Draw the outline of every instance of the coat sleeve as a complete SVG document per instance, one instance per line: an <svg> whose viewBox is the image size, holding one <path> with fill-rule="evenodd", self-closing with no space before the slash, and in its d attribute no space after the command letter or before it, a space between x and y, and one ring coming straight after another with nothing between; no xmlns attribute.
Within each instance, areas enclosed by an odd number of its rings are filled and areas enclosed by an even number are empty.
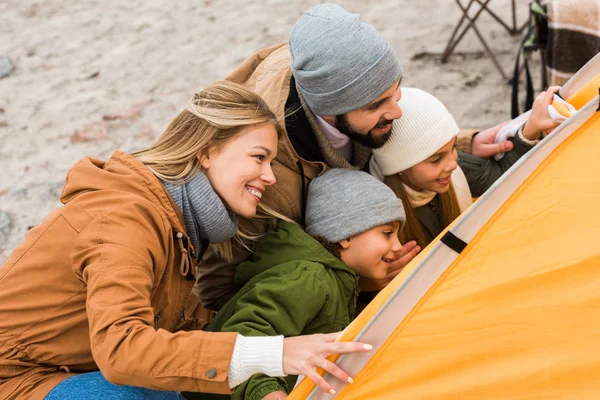
<svg viewBox="0 0 600 400"><path fill-rule="evenodd" d="M271 336L275 335L294 336L300 335L308 324L318 315L330 294L325 283L318 277L313 268L308 264L295 267L289 273L264 279L256 283L238 299L233 315L222 326L221 331L234 331L246 336ZM290 392L285 379L268 377L264 375L255 375L247 381L234 389L232 399L261 399L268 394L275 391ZM319 268L323 268L320 264L316 264Z"/></svg>
<svg viewBox="0 0 600 400"><path fill-rule="evenodd" d="M505 153L503 158L497 161L492 157L486 159L478 157L459 151L458 164L463 171L466 177L473 197L479 197L503 174L525 154L534 146L523 142L517 134L515 137L510 139L514 144L513 149L509 152Z"/></svg>
<svg viewBox="0 0 600 400"><path fill-rule="evenodd" d="M474 129L461 129L458 134L457 139L456 146L457 150L461 151L465 153L471 153L471 149L472 140L475 135L480 132L480 130Z"/></svg>
<svg viewBox="0 0 600 400"><path fill-rule="evenodd" d="M152 298L158 289L158 283L169 279L165 276L166 254L172 246L168 241L173 240L170 229L159 214L152 206L136 204L123 204L118 210L96 216L80 234L75 243L71 256L74 272L87 286L87 314L89 325L91 351L97 365L107 380L116 384L137 386L160 390L184 390L229 393L228 372L236 336L232 333L211 333L199 331L173 333L162 329L155 330Z"/></svg>

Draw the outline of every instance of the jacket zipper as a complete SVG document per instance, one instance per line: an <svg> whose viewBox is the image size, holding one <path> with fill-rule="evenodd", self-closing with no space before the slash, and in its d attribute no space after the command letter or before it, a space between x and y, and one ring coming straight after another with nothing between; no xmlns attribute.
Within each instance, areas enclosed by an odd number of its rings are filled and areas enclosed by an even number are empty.
<svg viewBox="0 0 600 400"><path fill-rule="evenodd" d="M158 327L159 321L163 314L163 310L161 309L159 309L154 318L154 324L155 330L158 330Z"/></svg>

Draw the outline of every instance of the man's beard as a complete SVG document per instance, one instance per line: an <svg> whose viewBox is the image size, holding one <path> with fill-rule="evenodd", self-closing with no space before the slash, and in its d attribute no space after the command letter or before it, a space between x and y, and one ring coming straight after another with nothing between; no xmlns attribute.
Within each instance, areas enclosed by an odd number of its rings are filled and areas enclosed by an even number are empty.
<svg viewBox="0 0 600 400"><path fill-rule="evenodd" d="M376 136L370 131L366 134L361 133L354 129L349 122L346 114L336 116L336 127L339 131L362 145L372 149L377 149L382 147L390 138L392 131L391 129L386 133L382 135ZM383 119L378 122L375 128L382 128L393 122L390 120Z"/></svg>

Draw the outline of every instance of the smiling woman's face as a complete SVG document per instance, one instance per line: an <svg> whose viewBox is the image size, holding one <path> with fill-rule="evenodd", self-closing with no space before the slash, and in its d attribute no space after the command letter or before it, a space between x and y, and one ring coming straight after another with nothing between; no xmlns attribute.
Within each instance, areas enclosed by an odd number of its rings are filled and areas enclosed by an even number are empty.
<svg viewBox="0 0 600 400"><path fill-rule="evenodd" d="M221 147L209 150L208 156L201 158L201 165L215 191L221 198L230 210L243 217L252 217L256 214L256 210L266 186L274 184L276 180L271 168L271 164L277 153L278 136L275 127L271 124L247 127L244 131Z"/></svg>

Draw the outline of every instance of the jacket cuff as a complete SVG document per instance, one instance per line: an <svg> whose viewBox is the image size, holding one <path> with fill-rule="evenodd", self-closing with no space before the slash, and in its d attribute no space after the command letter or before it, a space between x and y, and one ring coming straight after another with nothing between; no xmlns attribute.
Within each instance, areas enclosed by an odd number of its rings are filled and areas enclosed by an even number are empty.
<svg viewBox="0 0 600 400"><path fill-rule="evenodd" d="M285 376L282 363L283 359L283 336L247 337L238 334L233 351L233 354L229 370L229 384L230 388L234 388L248 379L253 375L261 373L273 377L278 377Z"/></svg>
<svg viewBox="0 0 600 400"><path fill-rule="evenodd" d="M232 332L220 332L216 333L210 332L203 332L203 339L198 352L196 374L198 391L205 392L224 393L228 391L228 373L230 365L230 356L233 352L235 342L236 334Z"/></svg>
<svg viewBox="0 0 600 400"><path fill-rule="evenodd" d="M280 391L287 393L287 388L281 385L277 379L265 379L265 381L259 384L249 393L245 393L245 399L250 400L262 400L264 397L273 392Z"/></svg>
<svg viewBox="0 0 600 400"><path fill-rule="evenodd" d="M472 129L461 129L458 134L456 144L456 149L463 152L470 154L472 149L471 144L472 144L472 140L475 135L480 132L480 130Z"/></svg>
<svg viewBox="0 0 600 400"><path fill-rule="evenodd" d="M522 130L519 130L513 139L513 144L514 146L512 152L520 157L525 154L535 146L541 140L528 140L522 136Z"/></svg>
<svg viewBox="0 0 600 400"><path fill-rule="evenodd" d="M523 124L519 129L516 136L522 143L532 147L536 145L540 142L541 139L531 140L524 137L523 132L525 124Z"/></svg>

